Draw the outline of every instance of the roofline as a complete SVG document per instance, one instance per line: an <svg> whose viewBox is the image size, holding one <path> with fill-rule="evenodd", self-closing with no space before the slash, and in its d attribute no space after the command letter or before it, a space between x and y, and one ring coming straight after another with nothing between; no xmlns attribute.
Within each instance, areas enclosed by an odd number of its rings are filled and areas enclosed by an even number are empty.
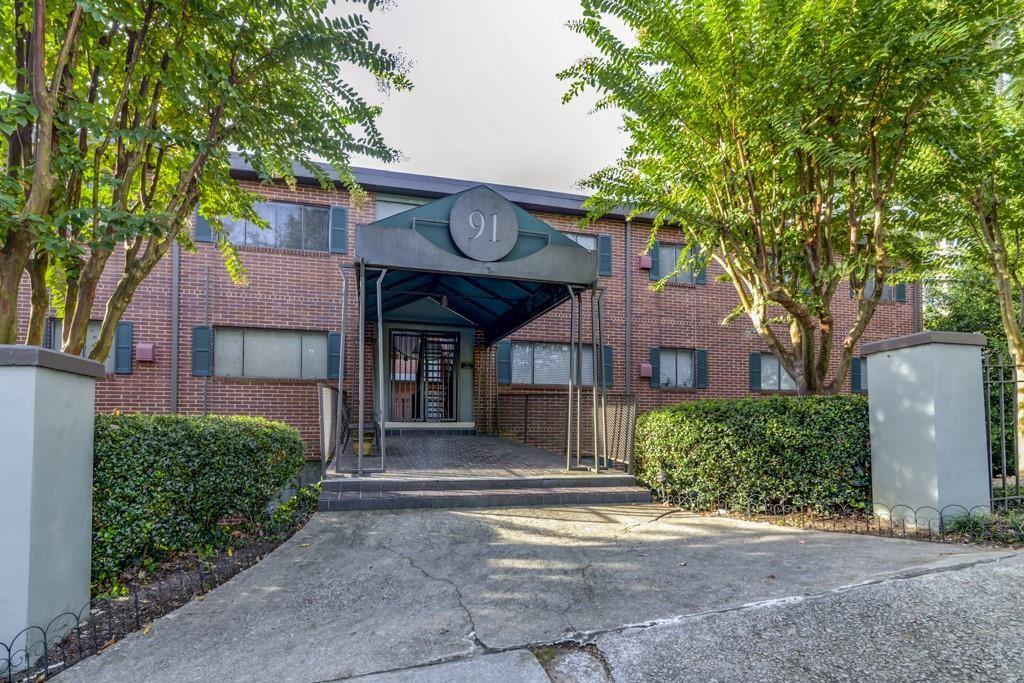
<svg viewBox="0 0 1024 683"><path fill-rule="evenodd" d="M585 195L509 185L486 183L478 181L363 167L352 167L353 172L358 183L368 191L399 194L434 199L460 192L482 184L486 185L508 200L528 210L582 216L588 213L583 204L589 197ZM260 180L251 165L238 153L232 153L230 158L232 178ZM296 164L293 168L297 182L306 185L320 185L306 169ZM339 182L338 176L329 164L317 163L335 183ZM626 214L622 211L614 211L604 215L608 218L625 220ZM634 221L649 222L649 217L637 216Z"/></svg>

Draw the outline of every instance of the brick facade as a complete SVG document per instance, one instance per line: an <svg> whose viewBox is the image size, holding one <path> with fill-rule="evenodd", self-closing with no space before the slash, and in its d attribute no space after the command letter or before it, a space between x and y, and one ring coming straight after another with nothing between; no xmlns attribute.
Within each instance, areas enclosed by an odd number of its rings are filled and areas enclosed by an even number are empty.
<svg viewBox="0 0 1024 683"><path fill-rule="evenodd" d="M233 326L316 331L337 330L341 319L342 266L352 266L356 226L374 220L373 192L360 206L352 206L347 193L299 184L295 189L239 181L275 201L348 206L348 253L316 253L259 247L238 247L249 275L247 286L232 284L216 245L198 242L195 251L180 251L179 274L178 360L176 409L185 414L248 414L283 420L298 428L307 442L307 458L320 458L317 384L337 382L308 379L277 380L192 376L192 328L198 325ZM628 247L625 221L607 219L581 232L576 215L536 212L536 216L559 230L610 235L612 248L612 275L599 278L605 301L605 343L613 348L612 394L629 391L637 396L641 410L686 399L748 396L748 355L766 348L744 316L725 326L721 322L737 304L732 284L718 279L721 271L710 263L705 285L667 284L661 292L652 291L649 276L637 263L648 241L648 226L634 223ZM97 384L97 410L168 412L175 408L172 398L172 308L175 259L168 255L138 290L123 319L134 324L134 342L153 342L157 350L154 363L133 358L131 374L109 375ZM483 347L479 335L474 355L474 411L477 427L559 451L565 444L566 388L497 384L494 347ZM706 389L655 389L637 371L653 347L676 347L708 350L708 380ZM882 302L861 343L913 333L919 321L920 291L917 285L908 285L906 302ZM564 343L568 337L568 303L517 330L512 339ZM357 315L354 271L349 267L348 341L345 362L346 388L354 402L357 395ZM107 268L92 316L99 320L119 269L116 254ZM845 291L836 298L837 330L846 331L855 310ZM369 324L366 387L368 404L372 401L372 328ZM584 338L590 340L589 296L584 295ZM28 319L28 284L26 277L21 291L21 312ZM681 236L665 230L658 241L682 243ZM630 320L627 316L627 273L632 279ZM632 330L630 354L626 354L626 328Z"/></svg>

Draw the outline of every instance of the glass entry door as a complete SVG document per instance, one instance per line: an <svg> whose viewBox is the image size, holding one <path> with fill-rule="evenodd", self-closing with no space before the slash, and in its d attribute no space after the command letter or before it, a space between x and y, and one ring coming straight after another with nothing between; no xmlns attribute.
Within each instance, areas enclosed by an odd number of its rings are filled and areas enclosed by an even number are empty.
<svg viewBox="0 0 1024 683"><path fill-rule="evenodd" d="M390 337L390 422L444 422L457 420L457 369L459 361L459 335L455 333L392 330Z"/></svg>

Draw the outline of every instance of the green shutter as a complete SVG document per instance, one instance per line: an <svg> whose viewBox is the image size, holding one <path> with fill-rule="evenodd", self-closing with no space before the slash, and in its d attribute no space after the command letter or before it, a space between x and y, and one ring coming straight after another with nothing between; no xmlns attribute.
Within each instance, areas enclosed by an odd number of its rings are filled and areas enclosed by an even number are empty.
<svg viewBox="0 0 1024 683"><path fill-rule="evenodd" d="M660 349L656 348L652 348L650 351L649 359L652 370L650 381L650 386L657 389L660 385Z"/></svg>
<svg viewBox="0 0 1024 683"><path fill-rule="evenodd" d="M327 371L328 379L338 379L340 375L340 344L341 336L339 332L328 332L328 362Z"/></svg>
<svg viewBox="0 0 1024 683"><path fill-rule="evenodd" d="M894 295L895 301L900 302L906 302L907 298L907 283L901 282L896 284L894 288L895 290Z"/></svg>
<svg viewBox="0 0 1024 683"><path fill-rule="evenodd" d="M115 345L114 372L117 374L132 374L132 354L133 322L121 321L117 325L115 335Z"/></svg>
<svg viewBox="0 0 1024 683"><path fill-rule="evenodd" d="M512 372L511 361L511 342L508 340L503 340L497 343L496 354L496 362L497 380L499 384L511 384L511 376Z"/></svg>
<svg viewBox="0 0 1024 683"><path fill-rule="evenodd" d="M852 359L850 380L851 382L851 391L857 393L862 391L861 380L861 360L858 356Z"/></svg>
<svg viewBox="0 0 1024 683"><path fill-rule="evenodd" d="M213 336L212 327L208 326L193 326L192 343L192 374L195 376L201 376L205 377L212 376L212 358Z"/></svg>
<svg viewBox="0 0 1024 683"><path fill-rule="evenodd" d="M695 270L694 282L697 284L706 284L706 279L707 275L706 268L706 264L702 264L699 270ZM700 247L694 244L691 248L691 258L695 268L700 256Z"/></svg>
<svg viewBox="0 0 1024 683"><path fill-rule="evenodd" d="M695 375L695 387L703 389L708 387L707 365L707 351L702 349L697 349L694 353Z"/></svg>
<svg viewBox="0 0 1024 683"><path fill-rule="evenodd" d="M613 273L612 260L612 238L608 235L598 235L598 271L600 276L611 276Z"/></svg>
<svg viewBox="0 0 1024 683"><path fill-rule="evenodd" d="M213 234L212 227L207 219L199 215L198 210L195 215L195 242L213 242Z"/></svg>
<svg viewBox="0 0 1024 683"><path fill-rule="evenodd" d="M752 352L749 356L749 389L752 391L759 391L762 389L761 370L761 352Z"/></svg>
<svg viewBox="0 0 1024 683"><path fill-rule="evenodd" d="M348 235L347 222L347 210L345 207L333 206L330 211L330 253L348 253L347 244Z"/></svg>
<svg viewBox="0 0 1024 683"><path fill-rule="evenodd" d="M661 280L659 269L659 246L656 241L648 252L651 258L651 267L649 271L649 279L653 281Z"/></svg>
<svg viewBox="0 0 1024 683"><path fill-rule="evenodd" d="M603 354L602 358L603 362L603 378L605 387L610 387L613 383L613 353L611 345L605 345L603 348Z"/></svg>

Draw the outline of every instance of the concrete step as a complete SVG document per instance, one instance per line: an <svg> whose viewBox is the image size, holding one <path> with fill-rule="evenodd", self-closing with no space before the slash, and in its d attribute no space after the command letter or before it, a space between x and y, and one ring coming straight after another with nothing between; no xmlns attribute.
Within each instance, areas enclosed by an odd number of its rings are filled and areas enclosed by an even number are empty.
<svg viewBox="0 0 1024 683"><path fill-rule="evenodd" d="M491 477L443 478L373 477L342 477L326 479L322 484L322 492L347 492L360 491L369 492L431 490L485 490L508 489L557 488L574 488L578 487L595 488L634 486L636 482L634 476L622 474L599 474L591 475L581 474L579 475L499 478Z"/></svg>
<svg viewBox="0 0 1024 683"><path fill-rule="evenodd" d="M546 506L551 505L583 505L645 503L651 502L651 491L635 485L589 487L585 486L467 489L425 489L374 491L323 491L318 503L318 511L328 511L429 508Z"/></svg>

